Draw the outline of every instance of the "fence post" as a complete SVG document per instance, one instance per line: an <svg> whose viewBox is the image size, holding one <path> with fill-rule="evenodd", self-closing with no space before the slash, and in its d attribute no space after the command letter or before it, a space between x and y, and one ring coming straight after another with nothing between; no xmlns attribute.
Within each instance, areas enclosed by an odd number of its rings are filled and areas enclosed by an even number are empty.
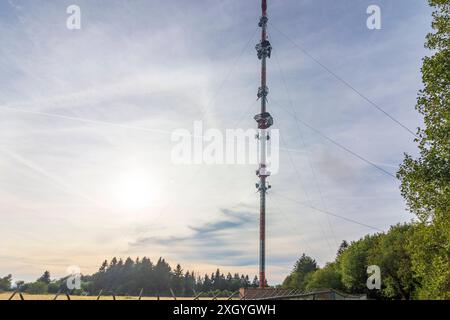
<svg viewBox="0 0 450 320"><path fill-rule="evenodd" d="M16 290L16 292L15 290L11 296L10 296L8 300L12 300L16 295L17 294L19 295L20 299L20 300L24 301L25 300L21 292Z"/></svg>
<svg viewBox="0 0 450 320"><path fill-rule="evenodd" d="M56 294L54 298L53 297L54 302L58 297L59 295L61 290L59 290Z"/></svg>
<svg viewBox="0 0 450 320"><path fill-rule="evenodd" d="M101 294L102 296L103 289L101 289L98 295L96 300L98 300L96 301L100 300Z"/></svg>
<svg viewBox="0 0 450 320"><path fill-rule="evenodd" d="M14 291L12 295L10 296L8 300L12 300L17 293L17 291Z"/></svg>
<svg viewBox="0 0 450 320"><path fill-rule="evenodd" d="M144 289L142 288L139 295L139 299L137 300L142 300L142 297Z"/></svg>
<svg viewBox="0 0 450 320"><path fill-rule="evenodd" d="M217 298L220 293L216 293L218 294L214 295L212 299L213 301L218 300Z"/></svg>
<svg viewBox="0 0 450 320"><path fill-rule="evenodd" d="M229 301L233 300L233 297L236 293L237 292L233 292L231 296L229 296L227 300Z"/></svg>
<svg viewBox="0 0 450 320"><path fill-rule="evenodd" d="M194 300L199 300L200 296L204 293L202 292L199 293L199 294L195 296L193 300L196 301Z"/></svg>
<svg viewBox="0 0 450 320"><path fill-rule="evenodd" d="M54 298L53 299L54 301L58 299L57 298L61 295L61 290L59 290L56 294ZM65 295L69 301L71 300L70 295L66 290Z"/></svg>
<svg viewBox="0 0 450 320"><path fill-rule="evenodd" d="M177 298L174 293L172 289L170 287L170 291L174 300L177 300Z"/></svg>

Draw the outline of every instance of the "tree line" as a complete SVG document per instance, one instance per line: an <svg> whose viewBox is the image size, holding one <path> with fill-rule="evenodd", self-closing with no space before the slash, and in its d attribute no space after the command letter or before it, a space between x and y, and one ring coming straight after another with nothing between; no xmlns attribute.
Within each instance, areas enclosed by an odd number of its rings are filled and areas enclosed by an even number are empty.
<svg viewBox="0 0 450 320"><path fill-rule="evenodd" d="M337 253L335 260L320 268L314 259L304 254L296 263L291 273L283 282L283 287L308 291L315 291L325 289L334 289L351 294L367 294L368 298L381 299L412 299L420 297L424 289L417 274L413 268L413 252L415 248L413 235L417 230L417 226L413 224L400 224L392 227L388 232L368 235L361 239L350 243L343 241ZM381 273L381 290L370 290L367 286L367 280L369 276L367 269L371 264L380 267Z"/></svg>
<svg viewBox="0 0 450 320"><path fill-rule="evenodd" d="M415 140L418 144L419 154L417 158L406 155L397 175L401 183L400 189L409 210L417 218L411 223L392 227L388 232L367 236L350 244L343 242L335 260L322 268L318 267L314 259L304 255L298 260L292 272L284 281L283 286L309 290L323 287L341 289L351 293L366 293L370 296L385 299L393 298L408 299L450 299L450 0L428 0L429 5L433 8L432 23L432 31L427 35L425 45L433 54L423 59L422 74L423 89L418 93L416 109L423 117L423 128L418 128ZM368 291L366 285L366 269L368 265L377 265L381 268L382 286L381 291Z"/></svg>
<svg viewBox="0 0 450 320"><path fill-rule="evenodd" d="M210 275L201 275L192 271L184 271L179 263L174 269L161 257L155 264L148 257L132 259L129 257L125 260L114 257L110 262L104 261L97 272L91 275L81 275L81 288L73 290L67 288L68 277L52 280L49 271L45 271L43 275L34 282L26 283L18 280L15 287L26 293L35 294L41 294L63 292L70 292L77 295L97 295L101 291L105 294L136 296L140 294L142 289L145 296L169 296L173 293L177 296L191 297L201 293L205 295L230 296L241 288L258 287L260 282L256 276L251 280L248 275L233 274L229 273L225 275L218 269ZM0 279L0 290L7 291L12 290L12 275Z"/></svg>

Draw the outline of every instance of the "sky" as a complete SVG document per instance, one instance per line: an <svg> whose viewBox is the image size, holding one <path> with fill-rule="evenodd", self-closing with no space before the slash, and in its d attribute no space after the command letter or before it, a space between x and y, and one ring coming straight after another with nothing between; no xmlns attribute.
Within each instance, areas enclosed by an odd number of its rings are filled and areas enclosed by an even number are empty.
<svg viewBox="0 0 450 320"><path fill-rule="evenodd" d="M178 129L193 130L194 122L201 120L205 129L256 128L253 117L258 111L259 64L254 47L258 40L259 1L215 0L182 1L138 0L86 0L82 1L4 0L0 3L0 252L0 276L12 273L15 279L33 280L49 269L54 277L64 276L69 266L77 265L85 275L95 272L103 260L118 257L165 257L168 263L204 274L219 268L224 272L242 272L252 276L258 273L259 197L254 186L257 181L254 165L181 165L173 163L171 134ZM423 45L431 24L431 11L425 1L395 0L273 0L269 2L269 35L274 53L268 62L269 108L280 134L280 171L269 179L272 186L267 198L267 276L270 284L281 283L303 252L313 257L321 265L333 260L341 240L351 241L413 218L400 195L398 181L326 140L318 131L395 176L405 153L417 154L412 135L356 93L355 89L414 132L422 122L414 107L421 84L421 59L428 54ZM81 8L81 30L68 30L66 7L75 4ZM370 4L381 7L381 30L369 30L366 24ZM316 132L296 120L300 119L314 128Z"/></svg>

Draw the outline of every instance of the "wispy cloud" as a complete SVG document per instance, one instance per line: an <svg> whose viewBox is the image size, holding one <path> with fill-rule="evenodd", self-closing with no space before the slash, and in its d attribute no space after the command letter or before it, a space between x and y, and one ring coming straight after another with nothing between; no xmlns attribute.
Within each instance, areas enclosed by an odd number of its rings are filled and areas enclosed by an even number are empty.
<svg viewBox="0 0 450 320"><path fill-rule="evenodd" d="M256 98L259 65L255 55L253 39L260 8L258 1L198 0L186 5L185 1L109 1L107 6L102 2L79 0L83 22L81 31L66 30L66 7L72 1L9 0L0 2L0 207L2 241L0 251L9 258L0 260L0 274L14 272L20 263L20 275L36 277L43 266L57 256L67 262L89 266L117 254L158 255L206 268L233 266L256 271L258 259L258 197L254 189L254 168L249 166L211 166L193 167L175 166L170 162L171 142L169 133L178 128L192 129L193 121L204 120L207 126L222 129L234 127L255 128L253 113L257 113L257 106L244 113ZM398 190L398 183L325 141L307 128L298 126L292 116L276 106L281 104L299 117L339 142L393 173L404 152L414 152L415 146L410 137L271 28L274 55L268 64L270 90L269 107L284 140L279 174L270 178L275 192L380 228L409 218ZM430 13L425 2L379 0L384 16L383 30L371 31L366 28L366 8L372 1L321 1L275 0L270 3L270 21L323 63L412 129L420 124L414 105L417 90L420 86L420 67L424 38L429 29ZM343 239L352 240L365 234L367 229L347 222L325 217L295 204L276 199L268 194L268 266L272 281L280 282L301 252L306 251L322 263L334 257L336 244ZM109 191L119 176L137 168L145 175L158 196L154 204L142 210L131 211L99 206L114 203L116 196ZM23 265L22 256L33 257Z"/></svg>
<svg viewBox="0 0 450 320"><path fill-rule="evenodd" d="M170 247L174 250L179 252L183 258L194 257L201 261L208 261L212 263L231 265L247 265L247 263L254 264L254 259L248 259L251 253L245 245L245 237L243 237L248 231L255 228L257 219L255 213L246 211L239 211L227 209L222 209L220 219L216 221L204 223L198 226L189 226L187 235L163 237L155 236L141 237L130 243L130 250L146 248L150 248L155 245ZM242 237L241 245L238 245L239 237Z"/></svg>

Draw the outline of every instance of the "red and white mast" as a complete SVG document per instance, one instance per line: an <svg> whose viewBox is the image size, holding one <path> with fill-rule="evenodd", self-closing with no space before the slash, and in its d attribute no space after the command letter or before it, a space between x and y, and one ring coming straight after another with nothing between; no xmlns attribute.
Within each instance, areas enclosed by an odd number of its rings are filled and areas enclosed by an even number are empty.
<svg viewBox="0 0 450 320"><path fill-rule="evenodd" d="M266 228L265 224L266 204L266 196L267 190L271 188L267 183L267 177L271 176L267 168L266 157L267 147L267 143L270 137L267 131L273 124L273 118L267 111L267 96L269 91L267 86L266 67L267 58L270 58L272 49L271 45L267 39L267 24L268 20L267 13L267 0L262 0L262 15L260 19L259 26L262 30L260 43L256 47L258 58L261 62L261 84L258 91L258 97L261 101L261 113L255 116L254 118L258 124L259 133L257 137L259 141L259 157L260 163L257 172L259 179L257 186L260 196L260 246L259 250L260 254L259 263L259 282L262 289L266 287L265 260L265 240Z"/></svg>

